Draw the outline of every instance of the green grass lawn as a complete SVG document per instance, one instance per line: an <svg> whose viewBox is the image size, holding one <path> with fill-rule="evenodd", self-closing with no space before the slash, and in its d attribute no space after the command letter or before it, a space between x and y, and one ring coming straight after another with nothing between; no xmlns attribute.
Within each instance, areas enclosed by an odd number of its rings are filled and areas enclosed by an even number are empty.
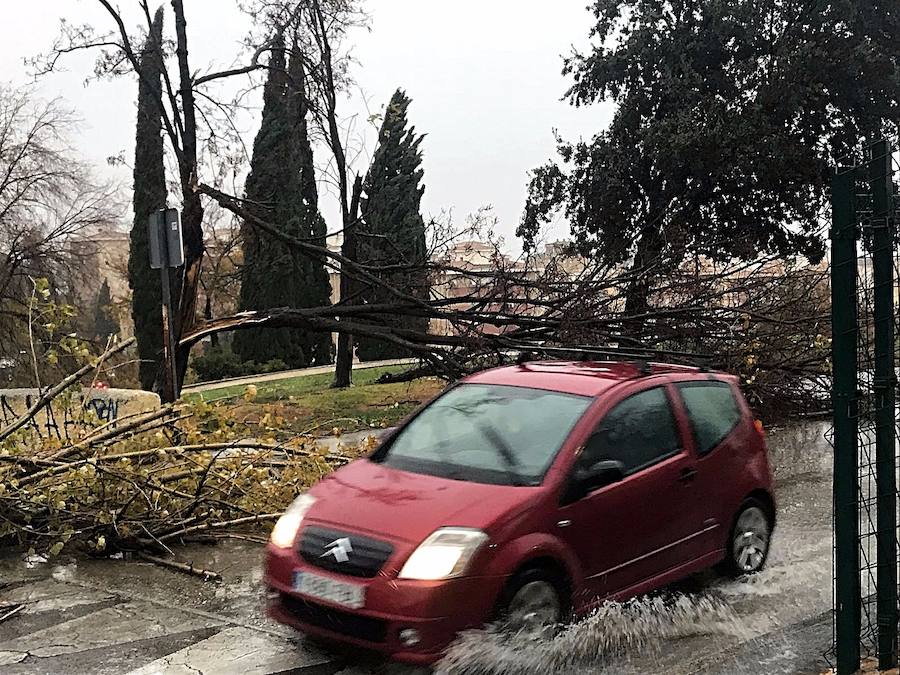
<svg viewBox="0 0 900 675"><path fill-rule="evenodd" d="M306 432L320 434L329 433L332 427L338 427L345 431L355 431L373 427L391 426L441 390L446 384L435 378L423 378L406 383L376 384L378 377L387 372L400 372L409 367L401 365L353 370L354 385L346 389L330 389L333 374L311 375L258 383L256 396L250 401L244 400L247 385L236 385L185 395L188 400L201 398L206 401L230 407L237 418L252 417L270 412L284 419L285 431Z"/></svg>
<svg viewBox="0 0 900 675"><path fill-rule="evenodd" d="M333 373L310 375L257 383L257 402L271 402L289 399L290 396L297 396L329 389L334 377ZM372 384L384 373L400 373L411 366L402 365L357 369L353 371L354 388ZM227 385L220 388L212 389L197 393L186 394L185 399L198 398L206 401L221 400L242 397L246 389L246 385Z"/></svg>

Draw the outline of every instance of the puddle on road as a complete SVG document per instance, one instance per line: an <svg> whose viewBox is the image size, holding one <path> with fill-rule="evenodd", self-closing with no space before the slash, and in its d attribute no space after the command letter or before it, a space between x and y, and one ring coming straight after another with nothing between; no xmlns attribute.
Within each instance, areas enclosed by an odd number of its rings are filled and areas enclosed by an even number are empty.
<svg viewBox="0 0 900 675"><path fill-rule="evenodd" d="M808 545L793 552L806 558L773 560L770 567L757 575L731 580L712 577L700 581L702 589L695 592L671 592L621 603L607 603L590 616L564 628L552 639L536 640L492 630L470 631L458 640L438 667L436 673L450 675L550 675L579 672L601 675L654 672L652 668L658 664L665 672L692 673L691 664L703 656L723 651L826 611L831 601L830 570L830 541L823 546ZM779 662L796 658L786 644L785 651L776 655Z"/></svg>
<svg viewBox="0 0 900 675"><path fill-rule="evenodd" d="M693 636L716 635L738 640L750 638L750 632L725 600L709 595L696 596L680 594L638 599L623 603L607 603L586 618L565 628L550 641L515 635L505 635L498 631L472 631L462 636L437 668L437 672L449 675L522 675L538 673L601 672L627 654L657 652L669 646L672 641Z"/></svg>

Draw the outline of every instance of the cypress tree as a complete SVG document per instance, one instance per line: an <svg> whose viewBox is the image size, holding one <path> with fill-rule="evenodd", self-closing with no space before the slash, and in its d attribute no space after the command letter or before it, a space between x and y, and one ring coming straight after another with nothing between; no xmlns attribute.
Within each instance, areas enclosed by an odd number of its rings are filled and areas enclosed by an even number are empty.
<svg viewBox="0 0 900 675"><path fill-rule="evenodd" d="M319 211L313 159L306 118L308 109L301 58L295 47L287 69L284 42L273 50L265 89L261 127L255 139L250 173L245 186L245 196L250 206L259 217L283 229L287 234L324 246L327 227ZM240 300L241 310L258 310L285 307L298 308L330 305L330 282L323 260L315 258L255 229L247 222L241 228L244 259ZM332 359L331 339L329 333L306 331L294 328L261 328L242 331L235 336L233 349L243 360L261 363L279 358L292 368L328 363Z"/></svg>
<svg viewBox="0 0 900 675"><path fill-rule="evenodd" d="M159 7L156 13L148 37L140 55L140 73L138 91L133 203L134 219L130 237L128 268L129 285L132 292L132 314L139 358L139 376L141 387L149 391L153 388L162 359L163 340L161 310L161 290L159 272L151 269L149 264L148 219L151 213L165 207L167 192L165 179L161 112L160 108L161 94L163 9Z"/></svg>
<svg viewBox="0 0 900 675"><path fill-rule="evenodd" d="M364 182L365 196L362 203L362 227L359 233L359 257L361 262L374 266L403 265L405 270L378 273L379 277L395 288L415 297L427 299L430 294L426 267L427 251L424 221L420 213L420 201L424 194L421 143L425 135L416 135L414 127L408 126L407 111L410 100L402 89L397 89L386 110L372 164ZM401 346L360 336L357 343L357 354L361 360L377 360L410 356ZM428 326L428 318L398 315L384 317L382 324L425 332ZM394 297L381 288L371 288L363 295L367 303L390 302Z"/></svg>
<svg viewBox="0 0 900 675"><path fill-rule="evenodd" d="M98 292L94 313L93 328L93 338L103 340L118 333L120 328L115 316L112 301L110 288L107 279L104 280Z"/></svg>
<svg viewBox="0 0 900 675"><path fill-rule="evenodd" d="M300 226L300 236L323 248L327 246L327 225L318 208L318 196L313 153L309 137L308 118L309 104L305 89L306 74L303 69L303 62L299 47L295 43L289 68L290 84L288 92L290 99L289 108L294 129L295 140L293 146L299 171L295 204L297 221ZM317 307L331 305L331 282L324 258L300 254L299 259L304 269L297 307ZM310 364L332 363L333 359L333 347L331 334L324 332L310 332L303 336Z"/></svg>

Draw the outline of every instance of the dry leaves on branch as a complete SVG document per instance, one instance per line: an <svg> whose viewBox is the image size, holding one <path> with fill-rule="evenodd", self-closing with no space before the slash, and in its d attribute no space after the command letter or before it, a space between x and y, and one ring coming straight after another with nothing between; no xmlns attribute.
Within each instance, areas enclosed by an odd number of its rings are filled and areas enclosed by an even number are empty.
<svg viewBox="0 0 900 675"><path fill-rule="evenodd" d="M348 462L349 456L329 454L307 436L284 440L256 437L260 429L232 419L227 408L198 402L169 407L158 413L144 415L98 433L88 430L81 439L64 444L31 436L27 429L19 430L0 443L0 541L13 542L41 553L55 555L72 546L93 555L107 555L121 551L139 551L166 556L182 538L206 533L225 534L265 530L296 496L338 465Z"/></svg>

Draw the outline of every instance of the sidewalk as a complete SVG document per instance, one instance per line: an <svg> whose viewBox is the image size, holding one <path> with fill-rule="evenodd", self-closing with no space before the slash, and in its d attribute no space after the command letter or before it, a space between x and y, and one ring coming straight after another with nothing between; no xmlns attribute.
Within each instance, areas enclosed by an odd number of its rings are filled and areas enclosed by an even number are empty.
<svg viewBox="0 0 900 675"><path fill-rule="evenodd" d="M321 366L240 377L200 383L183 387L182 394L194 393L234 386L242 386L306 376L333 373L335 369L334 364ZM362 370L371 368L401 365L409 365L418 363L418 359L409 358L391 360L364 362L355 362L352 370Z"/></svg>
<svg viewBox="0 0 900 675"><path fill-rule="evenodd" d="M138 561L91 560L65 557L28 566L19 555L0 556L0 597L3 603L24 605L17 615L0 624L0 670L6 675L35 675L49 673L82 673L146 675L184 675L201 672L225 675L266 675L286 672L325 675L342 669L340 655L326 653L304 642L298 634L265 619L259 585L263 548L255 545L228 544L212 547L194 545L177 550L181 559L223 572L223 584L209 583Z"/></svg>

